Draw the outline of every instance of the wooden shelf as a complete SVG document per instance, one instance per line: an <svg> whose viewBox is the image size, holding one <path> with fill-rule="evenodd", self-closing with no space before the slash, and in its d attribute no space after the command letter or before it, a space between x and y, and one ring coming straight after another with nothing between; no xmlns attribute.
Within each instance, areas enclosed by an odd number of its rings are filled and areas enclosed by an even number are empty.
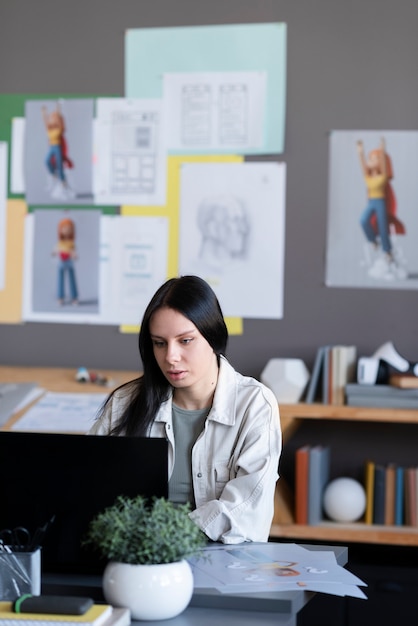
<svg viewBox="0 0 418 626"><path fill-rule="evenodd" d="M300 525L296 524L283 525L272 523L270 536L274 538L293 538L297 540L314 540L330 542L343 542L413 546L418 546L418 528L414 528L406 526L395 526L367 525L362 523L344 524L329 522L323 522L317 526Z"/></svg>
<svg viewBox="0 0 418 626"><path fill-rule="evenodd" d="M270 534L271 538L282 538L300 540L310 540L381 544L407 546L418 546L418 527L404 526L387 526L359 523L346 524L331 522L323 522L317 526L294 524L294 497L284 479L280 478L277 485L275 500L275 513ZM329 420L359 422L392 423L418 424L418 410L408 409L363 407L299 403L280 405L280 412L284 446L300 425L306 420Z"/></svg>

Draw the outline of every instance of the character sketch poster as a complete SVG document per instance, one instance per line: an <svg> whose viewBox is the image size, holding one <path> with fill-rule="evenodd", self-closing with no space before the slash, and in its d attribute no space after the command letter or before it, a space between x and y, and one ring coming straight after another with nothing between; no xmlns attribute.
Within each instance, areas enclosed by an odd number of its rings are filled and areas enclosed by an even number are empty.
<svg viewBox="0 0 418 626"><path fill-rule="evenodd" d="M326 285L332 287L350 287L392 289L418 289L418 250L416 243L418 236L418 178L415 171L418 160L418 131L378 131L352 130L348 131L333 131L330 135L327 249L326 254ZM384 192L373 183L381 184L384 177ZM361 162L361 149L364 155L365 172ZM386 158L383 164L382 147Z"/></svg>
<svg viewBox="0 0 418 626"><path fill-rule="evenodd" d="M283 294L285 227L285 163L184 163L181 169L179 269L181 274L198 274L212 286L220 302L224 316L250 318L279 319L283 317Z"/></svg>

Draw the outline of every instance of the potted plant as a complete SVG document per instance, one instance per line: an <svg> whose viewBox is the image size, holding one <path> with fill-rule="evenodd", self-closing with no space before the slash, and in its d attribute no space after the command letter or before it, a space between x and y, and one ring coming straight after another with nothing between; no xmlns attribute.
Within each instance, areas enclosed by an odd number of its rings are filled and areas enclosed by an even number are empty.
<svg viewBox="0 0 418 626"><path fill-rule="evenodd" d="M120 495L113 504L95 516L90 522L85 543L91 545L108 561L103 574L103 590L106 601L114 606L123 606L129 608L133 619L144 620L155 620L173 617L183 611L189 603L193 592L193 577L191 568L186 558L193 555L207 543L207 538L195 523L189 517L190 508L189 504L177 505L163 498L155 498L150 501L139 495L132 498Z"/></svg>

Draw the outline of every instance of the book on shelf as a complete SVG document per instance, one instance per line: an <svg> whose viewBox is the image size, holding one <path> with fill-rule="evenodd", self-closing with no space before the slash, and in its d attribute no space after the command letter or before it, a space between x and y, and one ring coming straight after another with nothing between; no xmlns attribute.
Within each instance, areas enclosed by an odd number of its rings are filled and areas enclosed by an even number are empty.
<svg viewBox="0 0 418 626"><path fill-rule="evenodd" d="M125 608L114 608L107 604L95 604L82 615L57 614L45 613L15 613L13 610L13 602L0 602L0 626L39 626L46 623L51 626L129 626L130 622L130 611Z"/></svg>
<svg viewBox="0 0 418 626"><path fill-rule="evenodd" d="M402 398L396 397L375 395L375 396L360 395L355 394L353 395L347 394L347 400L346 402L348 406L384 408L411 409L418 409L418 398Z"/></svg>
<svg viewBox="0 0 418 626"><path fill-rule="evenodd" d="M384 465L379 464L375 464L374 473L374 482L373 505L373 524L384 524L385 518L385 491L386 469Z"/></svg>
<svg viewBox="0 0 418 626"><path fill-rule="evenodd" d="M322 402L325 404L331 404L332 386L332 377L333 357L332 346L325 346L324 354L323 359L323 366L322 389Z"/></svg>
<svg viewBox="0 0 418 626"><path fill-rule="evenodd" d="M374 490L374 485L375 463L371 460L367 460L365 466L365 486L366 498L365 521L366 524L373 524L373 512Z"/></svg>
<svg viewBox="0 0 418 626"><path fill-rule="evenodd" d="M309 381L305 400L308 404L319 400L326 404L344 405L345 401L345 388L346 384L355 380L357 352L356 346L352 345L348 345L331 344L319 347L316 354L314 364L310 381Z"/></svg>
<svg viewBox="0 0 418 626"><path fill-rule="evenodd" d="M396 468L395 464L391 463L386 466L385 471L385 489L384 512L384 525L395 525L395 505L396 477Z"/></svg>
<svg viewBox="0 0 418 626"><path fill-rule="evenodd" d="M335 374L333 374L333 379L331 399L331 404L341 405L345 405L345 386L355 380L356 374L357 351L356 346L350 345L338 345L333 348L335 355L336 363L333 367L333 373L335 369Z"/></svg>
<svg viewBox="0 0 418 626"><path fill-rule="evenodd" d="M295 453L295 520L296 524L308 524L308 495L309 473L309 445L305 445L298 448Z"/></svg>
<svg viewBox="0 0 418 626"><path fill-rule="evenodd" d="M354 395L367 397L402 398L418 399L418 388L401 388L386 384L372 384L348 383L346 386L345 391L347 395Z"/></svg>
<svg viewBox="0 0 418 626"><path fill-rule="evenodd" d="M418 506L417 495L418 483L417 481L418 467L404 467L404 486L405 508L405 524L411 526L418 526L418 512L417 508Z"/></svg>
<svg viewBox="0 0 418 626"><path fill-rule="evenodd" d="M325 487L329 481L330 469L330 452L329 447L318 445L309 448L308 488L308 525L318 525L323 518L323 496Z"/></svg>
<svg viewBox="0 0 418 626"><path fill-rule="evenodd" d="M370 384L350 383L346 385L346 394L347 404L353 406L368 406L392 408L418 408L418 388L404 389L384 384Z"/></svg>
<svg viewBox="0 0 418 626"><path fill-rule="evenodd" d="M409 526L418 527L418 467L405 467L396 463L379 464L370 459L365 462L364 476L366 497L365 524L378 524L394 526Z"/></svg>
<svg viewBox="0 0 418 626"><path fill-rule="evenodd" d="M411 374L393 374L389 376L389 383L391 386L398 387L404 389L414 389L418 388L418 377Z"/></svg>
<svg viewBox="0 0 418 626"><path fill-rule="evenodd" d="M322 388L323 360L324 358L325 346L322 346L317 349L311 376L308 385L305 400L306 403L313 403L317 400L322 400L322 394L319 392Z"/></svg>
<svg viewBox="0 0 418 626"><path fill-rule="evenodd" d="M396 467L395 492L395 519L394 521L395 525L404 525L404 469L401 465Z"/></svg>

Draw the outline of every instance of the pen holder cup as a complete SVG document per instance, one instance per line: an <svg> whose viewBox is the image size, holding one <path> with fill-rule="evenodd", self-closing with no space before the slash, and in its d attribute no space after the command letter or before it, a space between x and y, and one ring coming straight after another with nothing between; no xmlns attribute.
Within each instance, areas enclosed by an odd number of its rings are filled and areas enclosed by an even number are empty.
<svg viewBox="0 0 418 626"><path fill-rule="evenodd" d="M41 551L39 548L31 552L19 552L21 551L7 552L2 550L0 553L0 600L5 601L12 601L24 594L40 595L41 591Z"/></svg>

